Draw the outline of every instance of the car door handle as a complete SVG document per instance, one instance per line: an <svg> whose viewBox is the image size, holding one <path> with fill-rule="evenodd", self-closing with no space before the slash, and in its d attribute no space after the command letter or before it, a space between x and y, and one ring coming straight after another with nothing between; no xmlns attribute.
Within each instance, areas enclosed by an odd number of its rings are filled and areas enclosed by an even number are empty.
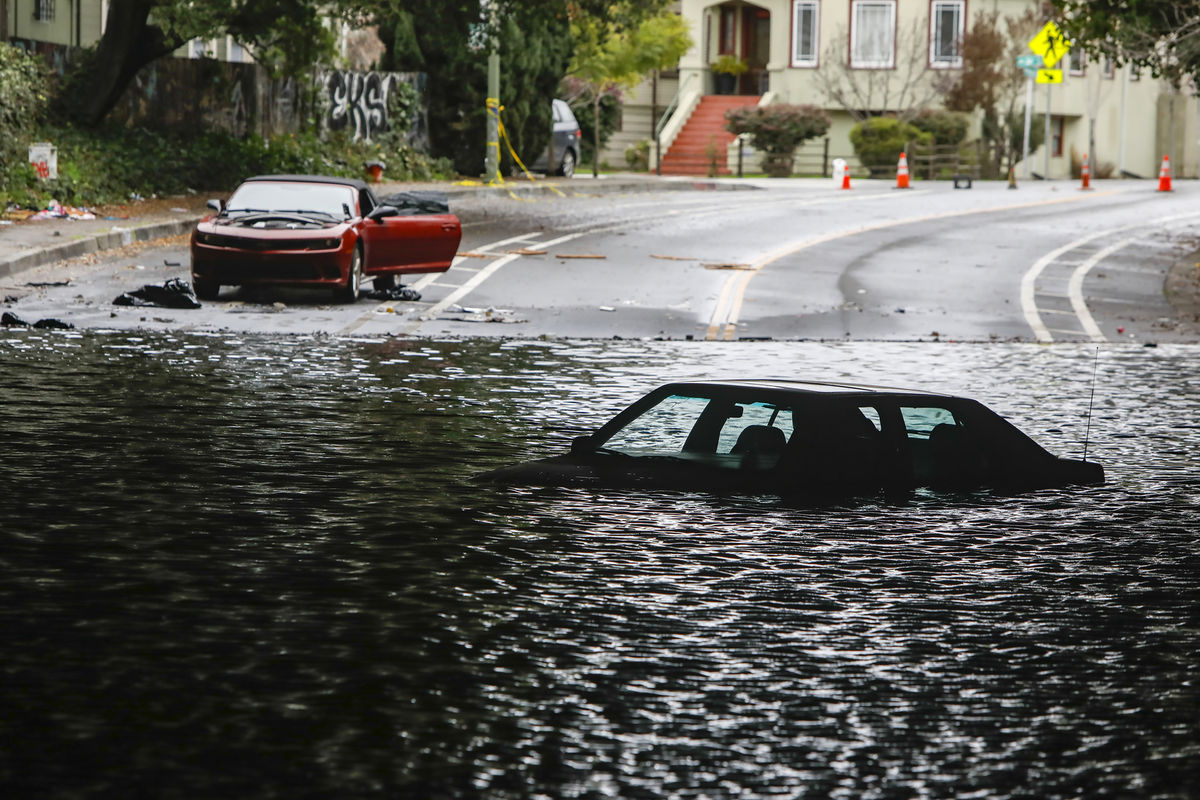
<svg viewBox="0 0 1200 800"><path fill-rule="evenodd" d="M451 231L456 229L457 225L450 223L443 223L441 227L446 231Z"/></svg>

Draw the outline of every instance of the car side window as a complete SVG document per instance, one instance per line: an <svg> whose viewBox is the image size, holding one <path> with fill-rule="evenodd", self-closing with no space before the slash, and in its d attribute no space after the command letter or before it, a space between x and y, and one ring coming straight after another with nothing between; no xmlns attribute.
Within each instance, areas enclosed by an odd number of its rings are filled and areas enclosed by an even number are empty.
<svg viewBox="0 0 1200 800"><path fill-rule="evenodd" d="M603 444L604 448L635 456L658 455L677 455L682 452L689 435L710 402L709 398L669 395L619 430Z"/></svg>
<svg viewBox="0 0 1200 800"><path fill-rule="evenodd" d="M901 415L905 425L907 435L909 439L928 440L933 429L940 424L956 425L957 421L953 413L949 409L938 407L926 407L900 407Z"/></svg>
<svg viewBox="0 0 1200 800"><path fill-rule="evenodd" d="M782 435L775 438L785 442L792 437L793 429L793 417L791 408L781 408L775 405L761 402L736 403L741 409L741 416L731 416L722 427L718 440L717 452L723 454L732 452L748 427L773 427L779 429Z"/></svg>

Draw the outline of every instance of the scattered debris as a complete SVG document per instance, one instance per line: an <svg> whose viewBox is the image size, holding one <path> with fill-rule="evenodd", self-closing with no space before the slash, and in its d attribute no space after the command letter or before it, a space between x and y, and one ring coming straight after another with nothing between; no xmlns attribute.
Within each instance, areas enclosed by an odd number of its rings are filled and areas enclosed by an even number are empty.
<svg viewBox="0 0 1200 800"><path fill-rule="evenodd" d="M529 320L515 316L512 310L506 309L466 307L455 304L446 309L447 313L438 318L444 320L471 322L506 323L510 324L527 322Z"/></svg>
<svg viewBox="0 0 1200 800"><path fill-rule="evenodd" d="M272 304L272 308L276 311L281 311L286 309L288 307L282 302L277 301Z"/></svg>
<svg viewBox="0 0 1200 800"><path fill-rule="evenodd" d="M14 295L6 295L3 300L3 303L8 304L17 302L20 298Z"/></svg>
<svg viewBox="0 0 1200 800"><path fill-rule="evenodd" d="M455 256L466 258L478 258L482 259L489 258L493 258L494 256L490 254L473 252L457 252Z"/></svg>
<svg viewBox="0 0 1200 800"><path fill-rule="evenodd" d="M181 309L195 309L201 307L188 283L176 278L171 278L161 285L149 284L131 292L124 293L114 299L113 304L121 306L151 306Z"/></svg>
<svg viewBox="0 0 1200 800"><path fill-rule="evenodd" d="M170 267L177 267L181 266L181 262L177 260L163 258L164 265Z"/></svg>
<svg viewBox="0 0 1200 800"><path fill-rule="evenodd" d="M555 255L555 257L561 259L606 259L608 256L601 254L568 254L560 253Z"/></svg>
<svg viewBox="0 0 1200 800"><path fill-rule="evenodd" d="M750 270L754 269L753 265L741 263L705 263L701 265L706 269L715 270Z"/></svg>
<svg viewBox="0 0 1200 800"><path fill-rule="evenodd" d="M609 306L599 306L598 309L602 311L609 312L614 312L616 311L615 307Z"/></svg>
<svg viewBox="0 0 1200 800"><path fill-rule="evenodd" d="M544 250L536 250L525 248L516 249L508 250L507 253L512 254L528 256L541 255L546 255L548 251Z"/></svg>
<svg viewBox="0 0 1200 800"><path fill-rule="evenodd" d="M398 301L419 301L421 298L421 293L408 287L400 286L396 286L388 289L375 289L363 293L364 296L370 299L383 301L387 300Z"/></svg>
<svg viewBox="0 0 1200 800"><path fill-rule="evenodd" d="M32 282L26 283L26 286L39 288L52 287L61 287L70 285L70 280L65 281L51 282Z"/></svg>
<svg viewBox="0 0 1200 800"><path fill-rule="evenodd" d="M39 329L52 329L65 330L74 329L74 325L52 318L42 319L33 324L32 328Z"/></svg>
<svg viewBox="0 0 1200 800"><path fill-rule="evenodd" d="M74 325L52 318L43 319L31 324L9 312L5 312L0 318L0 326L7 327L31 327L37 329L73 329Z"/></svg>
<svg viewBox="0 0 1200 800"><path fill-rule="evenodd" d="M652 258L665 260L686 261L696 261L700 259L694 257L685 257L668 255L658 254L651 254Z"/></svg>

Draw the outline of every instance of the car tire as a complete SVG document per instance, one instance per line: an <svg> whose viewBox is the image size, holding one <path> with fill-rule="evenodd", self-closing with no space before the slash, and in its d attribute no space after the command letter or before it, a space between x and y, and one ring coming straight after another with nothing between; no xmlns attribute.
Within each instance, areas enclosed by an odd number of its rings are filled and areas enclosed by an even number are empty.
<svg viewBox="0 0 1200 800"><path fill-rule="evenodd" d="M560 167L559 174L564 177L569 178L573 177L575 171L576 161L576 157L573 151L569 149L564 152Z"/></svg>
<svg viewBox="0 0 1200 800"><path fill-rule="evenodd" d="M194 277L192 288L197 299L207 301L212 301L217 299L221 285L204 279L195 279Z"/></svg>
<svg viewBox="0 0 1200 800"><path fill-rule="evenodd" d="M335 291L338 301L350 304L357 302L362 280L363 255L361 245L355 247L352 258L346 284Z"/></svg>
<svg viewBox="0 0 1200 800"><path fill-rule="evenodd" d="M373 288L378 291L387 291L396 287L396 276L392 274L376 275L373 280Z"/></svg>

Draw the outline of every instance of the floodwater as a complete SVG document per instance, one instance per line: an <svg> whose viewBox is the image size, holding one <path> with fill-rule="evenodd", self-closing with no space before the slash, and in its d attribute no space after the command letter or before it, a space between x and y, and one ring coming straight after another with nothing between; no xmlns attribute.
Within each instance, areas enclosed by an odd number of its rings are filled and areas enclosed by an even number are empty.
<svg viewBox="0 0 1200 800"><path fill-rule="evenodd" d="M0 782L5 797L306 798L996 798L1195 797L1200 781L1200 501L1197 347L886 344L347 340L22 331L0 333ZM904 502L795 507L770 497L486 487L471 482L476 471L559 450L653 386L672 378L733 376L804 376L918 386L975 395L1060 455L1088 455L1108 466L1108 485L1008 497L919 494Z"/></svg>

